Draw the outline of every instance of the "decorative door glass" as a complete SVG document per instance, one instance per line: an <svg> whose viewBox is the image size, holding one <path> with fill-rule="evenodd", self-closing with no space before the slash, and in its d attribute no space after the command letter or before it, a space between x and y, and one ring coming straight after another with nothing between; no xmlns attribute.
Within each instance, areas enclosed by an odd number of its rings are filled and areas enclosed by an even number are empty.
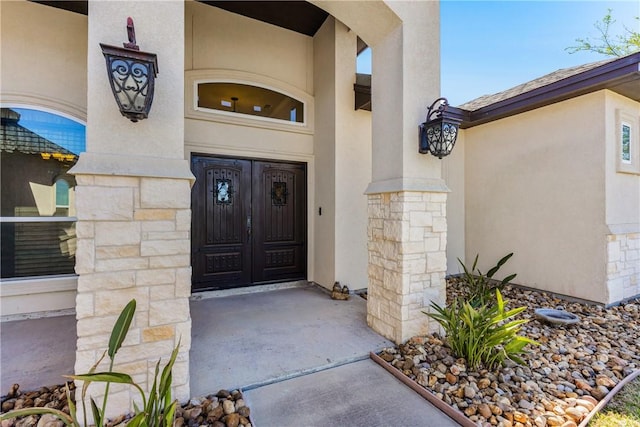
<svg viewBox="0 0 640 427"><path fill-rule="evenodd" d="M231 204L232 202L233 188L230 180L226 179L216 179L216 188L215 193L216 199L216 203L221 204Z"/></svg>

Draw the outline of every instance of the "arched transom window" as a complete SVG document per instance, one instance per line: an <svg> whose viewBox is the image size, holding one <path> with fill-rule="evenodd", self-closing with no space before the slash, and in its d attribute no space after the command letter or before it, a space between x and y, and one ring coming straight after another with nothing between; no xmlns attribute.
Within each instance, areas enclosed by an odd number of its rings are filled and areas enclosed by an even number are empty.
<svg viewBox="0 0 640 427"><path fill-rule="evenodd" d="M303 102L283 93L262 87L246 84L226 82L197 82L197 108L259 117L276 120L297 123L305 123L305 106Z"/></svg>

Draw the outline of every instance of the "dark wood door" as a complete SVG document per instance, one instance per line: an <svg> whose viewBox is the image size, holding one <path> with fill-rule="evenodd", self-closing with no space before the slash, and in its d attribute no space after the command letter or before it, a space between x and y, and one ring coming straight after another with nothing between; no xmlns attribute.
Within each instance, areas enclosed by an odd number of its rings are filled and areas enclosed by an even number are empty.
<svg viewBox="0 0 640 427"><path fill-rule="evenodd" d="M251 206L251 162L244 160L218 159L194 156L192 160L192 169L196 179L192 192L192 255L193 289L223 288L230 285L241 286L251 283L251 237L246 222L250 220Z"/></svg>
<svg viewBox="0 0 640 427"><path fill-rule="evenodd" d="M306 278L306 168L304 164L221 158L193 155L192 167L196 180L192 194L192 247L193 291L222 289Z"/></svg>
<svg viewBox="0 0 640 427"><path fill-rule="evenodd" d="M252 214L254 227L253 274L254 282L271 282L288 279L306 279L306 187L305 166L301 164L288 164L273 162L253 162L253 191Z"/></svg>

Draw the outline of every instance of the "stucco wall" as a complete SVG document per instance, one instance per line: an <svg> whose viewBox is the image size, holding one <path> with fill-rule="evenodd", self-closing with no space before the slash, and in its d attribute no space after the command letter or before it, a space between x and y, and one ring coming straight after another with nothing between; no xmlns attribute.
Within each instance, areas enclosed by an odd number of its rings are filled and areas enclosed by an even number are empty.
<svg viewBox="0 0 640 427"><path fill-rule="evenodd" d="M316 106L317 127L314 140L314 151L317 167L316 210L313 214L316 225L314 232L315 245L317 250L314 261L314 281L326 287L330 287L336 279L335 261L336 241L335 227L336 223L336 201L335 197L336 171L335 157L336 153L336 121L336 92L335 88L336 80L335 72L321 72L322 67L333 68L336 62L335 30L336 21L332 19L327 19L314 38L315 87L317 91L315 98ZM318 209L322 209L322 215Z"/></svg>
<svg viewBox="0 0 640 427"><path fill-rule="evenodd" d="M4 1L0 3L1 27L1 94L3 103L20 104L36 107L45 107L60 113L65 113L83 121L86 117L87 63L87 16L25 1Z"/></svg>
<svg viewBox="0 0 640 427"><path fill-rule="evenodd" d="M610 91L605 91L606 113L606 222L609 232L607 238L607 279L608 303L614 303L640 294L640 169L638 152L640 148L640 103L634 101ZM618 162L620 139L619 128L622 120L631 126L631 141L632 167L622 171ZM634 169L636 173L628 173L629 169Z"/></svg>
<svg viewBox="0 0 640 427"><path fill-rule="evenodd" d="M336 129L335 152L336 172L335 183L336 205L336 227L335 231L336 239L335 261L336 279L346 284L352 289L362 289L368 286L367 270L368 266L367 239L367 217L368 201L364 192L371 179L372 164L371 159L371 113L364 110L354 110L355 94L353 87L355 83L357 36L338 20L336 26ZM322 175L319 169L318 182Z"/></svg>
<svg viewBox="0 0 640 427"><path fill-rule="evenodd" d="M637 174L619 172L617 162L619 142L617 128L619 124L618 116L621 113L628 117L625 121L632 121L632 145L631 150L640 148L637 144L640 122L640 103L634 101L610 91L605 91L606 97L606 188L607 192L606 205L606 223L610 226L630 225L636 227L640 226L640 167Z"/></svg>
<svg viewBox="0 0 640 427"><path fill-rule="evenodd" d="M174 28L157 31L163 24L162 17L166 15L183 16L183 4L179 2L155 2L155 15L149 16L145 15L148 3L144 1L128 1L125 11L119 3L109 5L89 3L89 21L100 23L89 28L88 74L93 77L88 81L88 110L97 115L87 122L87 152L116 154L127 153L129 158L133 156L175 159L183 157L183 120L175 121L174 117L184 117L183 58L175 53L182 50L184 42L182 25L177 24ZM120 47L127 38L126 24L128 15L134 19L137 42L141 51L156 53L158 57L158 74L155 84L154 100L149 115L153 120L144 120L134 123L123 117L116 106L106 74L104 58L99 43ZM125 167L121 161L113 161L109 166L114 174L138 174L145 167L141 164ZM114 138L113 126L104 126L103 121L119 125L118 129L126 129L119 138ZM79 165L89 160L81 155Z"/></svg>
<svg viewBox="0 0 640 427"><path fill-rule="evenodd" d="M605 172L605 93L601 91L466 130L465 147L466 259L470 260L480 253L480 268L485 271L504 255L510 252L516 253L500 273L517 273L516 283L594 301L607 302L606 271Z"/></svg>
<svg viewBox="0 0 640 427"><path fill-rule="evenodd" d="M465 146L465 138L466 132L460 129L455 146L451 154L442 160L442 174L447 186L450 191L447 196L446 210L447 230L446 248L447 262L447 275L459 274L462 269L457 258L465 262Z"/></svg>
<svg viewBox="0 0 640 427"><path fill-rule="evenodd" d="M316 243L315 281L329 289L335 280L354 289L367 288L367 233L366 229L367 199L363 192L371 178L371 112L354 110L354 91L356 59L356 35L339 21L329 18L314 37L316 121L314 151L316 162L316 210L314 214L316 223L315 234ZM322 206L322 216L318 211Z"/></svg>
<svg viewBox="0 0 640 427"><path fill-rule="evenodd" d="M217 69L240 70L258 73L286 82L309 93L313 91L313 75L310 71L313 59L313 43L310 37L217 8L195 2L189 1L185 3L186 38L185 51L185 69Z"/></svg>
<svg viewBox="0 0 640 427"><path fill-rule="evenodd" d="M87 95L87 16L21 0L0 2L0 49L2 56L0 68L0 99L3 105L28 107L45 110L86 121ZM76 277L70 276L59 278L39 278L2 281L0 313L4 316L20 316L26 313L69 311L75 307Z"/></svg>

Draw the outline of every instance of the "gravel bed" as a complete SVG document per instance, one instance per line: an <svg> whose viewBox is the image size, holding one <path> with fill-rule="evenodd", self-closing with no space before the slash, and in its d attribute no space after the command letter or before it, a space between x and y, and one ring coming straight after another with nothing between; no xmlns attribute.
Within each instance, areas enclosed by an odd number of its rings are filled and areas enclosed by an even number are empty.
<svg viewBox="0 0 640 427"><path fill-rule="evenodd" d="M576 426L619 381L640 367L640 299L610 308L561 300L543 292L508 286L502 292L509 308L526 306L527 310L519 316L531 320L524 325L521 334L538 341L540 346L527 346L529 353L523 356L524 366L509 362L501 369L491 371L484 369L473 371L467 368L465 360L454 358L443 337L436 334L413 338L403 345L382 350L378 355L386 361L448 404L462 412L473 422L481 426L523 427ZM580 323L559 327L543 323L534 318L534 308L555 308L561 306L580 317ZM448 300L462 293L456 278L448 281Z"/></svg>
<svg viewBox="0 0 640 427"><path fill-rule="evenodd" d="M250 410L246 405L242 394L239 390L229 391L221 389L218 393L204 397L191 399L188 403L176 409L176 417L173 427L251 427ZM64 385L57 385L49 387L43 387L38 390L26 392L21 392L17 384L1 399L2 413L15 409L34 407L51 407L69 413ZM47 415L39 416L34 415L26 417L2 421L1 427L64 427L64 423L55 416ZM131 415L120 416L108 421L107 427L125 426ZM74 384L69 383L73 399L75 395Z"/></svg>
<svg viewBox="0 0 640 427"><path fill-rule="evenodd" d="M443 338L437 334L412 338L406 344L382 350L378 355L386 361L448 404L462 412L472 421L480 426L525 427L541 427L552 426L575 427L619 381L640 367L640 299L610 308L561 300L543 292L507 286L503 294L510 308L526 306L527 310L520 315L530 320L523 328L521 333L539 342L540 346L528 346L529 353L523 356L525 365L509 363L501 369L491 371L484 369L475 371L468 369L464 359L455 359ZM217 394L191 400L177 410L175 426L251 427L250 412L240 391L221 390ZM48 406L67 411L64 387L59 385L24 393L16 385L1 399L2 412L28 406ZM579 323L561 327L549 325L534 318L534 308L553 308L560 306L581 318ZM0 427L63 427L62 421L46 416L32 416L17 420L5 420ZM457 279L448 281L447 294L449 300L462 293ZM110 421L110 426L120 425L129 419L124 415Z"/></svg>

